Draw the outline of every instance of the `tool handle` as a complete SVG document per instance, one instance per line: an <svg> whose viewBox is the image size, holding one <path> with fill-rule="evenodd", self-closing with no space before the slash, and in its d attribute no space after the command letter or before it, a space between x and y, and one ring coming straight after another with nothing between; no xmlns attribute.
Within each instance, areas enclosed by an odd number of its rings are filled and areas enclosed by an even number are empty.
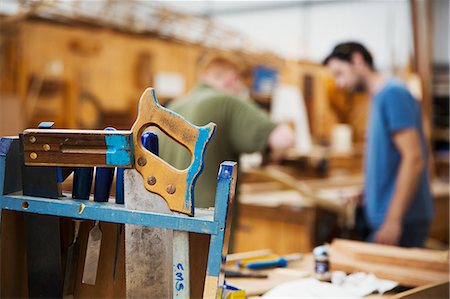
<svg viewBox="0 0 450 299"><path fill-rule="evenodd" d="M159 144L158 135L154 132L146 132L142 135L141 140L143 145L145 149L146 149L152 153L157 156L159 155Z"/></svg>
<svg viewBox="0 0 450 299"><path fill-rule="evenodd" d="M228 278L246 277L249 278L267 278L268 276L267 274L251 272L236 271L230 270L225 270L225 277Z"/></svg>
<svg viewBox="0 0 450 299"><path fill-rule="evenodd" d="M94 167L77 167L74 172L74 178L72 192L72 198L77 199L85 200L89 200L90 193L91 189Z"/></svg>
<svg viewBox="0 0 450 299"><path fill-rule="evenodd" d="M61 197L63 196L62 189L62 184L64 180L62 171L62 167L58 166L56 167L57 181L58 196Z"/></svg>
<svg viewBox="0 0 450 299"><path fill-rule="evenodd" d="M272 260L265 260L249 262L245 264L245 268L257 270L258 269L264 269L278 267L286 267L288 263L288 261L284 258L280 257Z"/></svg>
<svg viewBox="0 0 450 299"><path fill-rule="evenodd" d="M112 183L114 175L115 168L103 167L96 167L96 173L94 191L94 201L99 202L108 202L109 197ZM103 130L110 131L114 131L116 128L108 127Z"/></svg>
<svg viewBox="0 0 450 299"><path fill-rule="evenodd" d="M124 204L124 168L117 168L116 179L116 201L115 199L116 204Z"/></svg>
<svg viewBox="0 0 450 299"><path fill-rule="evenodd" d="M193 192L196 180L202 170L204 153L206 147L215 130L216 124L210 123L202 127L195 126L179 115L159 105L154 90L148 87L140 98L138 116L132 128L136 169L143 177L144 185L147 190L158 194L166 200L170 209L176 211L193 216L194 212L194 205ZM184 170L178 170L154 154L145 149L140 137L149 126L156 126L173 139L186 148L191 153L192 161L189 167Z"/></svg>
<svg viewBox="0 0 450 299"><path fill-rule="evenodd" d="M109 168L97 167L96 172L94 191L94 201L99 202L108 202L111 187L113 179L114 173L115 168Z"/></svg>

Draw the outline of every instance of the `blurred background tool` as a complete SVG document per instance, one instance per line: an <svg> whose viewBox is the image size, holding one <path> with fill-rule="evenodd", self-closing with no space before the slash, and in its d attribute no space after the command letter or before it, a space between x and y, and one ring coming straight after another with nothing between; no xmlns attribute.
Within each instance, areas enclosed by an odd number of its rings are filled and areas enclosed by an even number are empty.
<svg viewBox="0 0 450 299"><path fill-rule="evenodd" d="M269 275L255 272L244 271L238 270L239 271L231 270L225 270L225 277L228 278L237 278L241 277L250 278L267 278L268 276Z"/></svg>
<svg viewBox="0 0 450 299"><path fill-rule="evenodd" d="M260 249L262 250L257 250L244 252L236 253L229 254L227 257L227 263L239 261L245 259L253 258L256 257L267 256L273 254L272 250L268 249Z"/></svg>
<svg viewBox="0 0 450 299"><path fill-rule="evenodd" d="M237 263L239 267L250 269L264 269L278 267L286 267L289 261L300 260L304 255L299 253L296 253L284 256L272 255L257 257L245 259L242 260Z"/></svg>

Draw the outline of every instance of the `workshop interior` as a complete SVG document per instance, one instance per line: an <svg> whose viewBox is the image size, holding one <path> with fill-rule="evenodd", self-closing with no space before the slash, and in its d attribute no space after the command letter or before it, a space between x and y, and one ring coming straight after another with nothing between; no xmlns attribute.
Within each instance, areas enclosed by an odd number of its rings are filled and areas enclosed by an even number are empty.
<svg viewBox="0 0 450 299"><path fill-rule="evenodd" d="M380 0L186 1L164 0L0 0L0 298L220 298L449 298L449 186L450 9L448 0Z"/></svg>

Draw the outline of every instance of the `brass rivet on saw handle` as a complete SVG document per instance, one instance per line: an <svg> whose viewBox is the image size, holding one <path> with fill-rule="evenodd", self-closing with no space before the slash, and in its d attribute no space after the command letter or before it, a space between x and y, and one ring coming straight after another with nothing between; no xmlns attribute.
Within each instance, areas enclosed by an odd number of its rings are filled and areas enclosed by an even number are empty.
<svg viewBox="0 0 450 299"><path fill-rule="evenodd" d="M44 144L43 147L44 151L49 151L50 149L50 145L48 144Z"/></svg>
<svg viewBox="0 0 450 299"><path fill-rule="evenodd" d="M31 143L35 143L36 141L36 137L35 136L31 136L30 135L29 140Z"/></svg>
<svg viewBox="0 0 450 299"><path fill-rule="evenodd" d="M38 157L37 153L33 152L31 153L30 154L30 158L34 160L35 159Z"/></svg>
<svg viewBox="0 0 450 299"><path fill-rule="evenodd" d="M139 157L137 162L139 166L143 167L144 166L146 165L147 161L145 157Z"/></svg>
<svg viewBox="0 0 450 299"><path fill-rule="evenodd" d="M166 189L167 193L172 194L174 194L176 190L176 188L173 184L169 184Z"/></svg>
<svg viewBox="0 0 450 299"><path fill-rule="evenodd" d="M147 183L150 185L155 185L156 183L156 178L153 176L149 176L147 179Z"/></svg>

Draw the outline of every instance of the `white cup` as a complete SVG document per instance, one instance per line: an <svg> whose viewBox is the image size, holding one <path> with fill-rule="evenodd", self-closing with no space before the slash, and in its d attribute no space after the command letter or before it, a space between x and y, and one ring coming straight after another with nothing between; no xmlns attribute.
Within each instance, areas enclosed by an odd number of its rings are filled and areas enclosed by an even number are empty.
<svg viewBox="0 0 450 299"><path fill-rule="evenodd" d="M350 153L352 149L352 128L347 124L337 124L333 126L331 134L331 148L334 153Z"/></svg>

